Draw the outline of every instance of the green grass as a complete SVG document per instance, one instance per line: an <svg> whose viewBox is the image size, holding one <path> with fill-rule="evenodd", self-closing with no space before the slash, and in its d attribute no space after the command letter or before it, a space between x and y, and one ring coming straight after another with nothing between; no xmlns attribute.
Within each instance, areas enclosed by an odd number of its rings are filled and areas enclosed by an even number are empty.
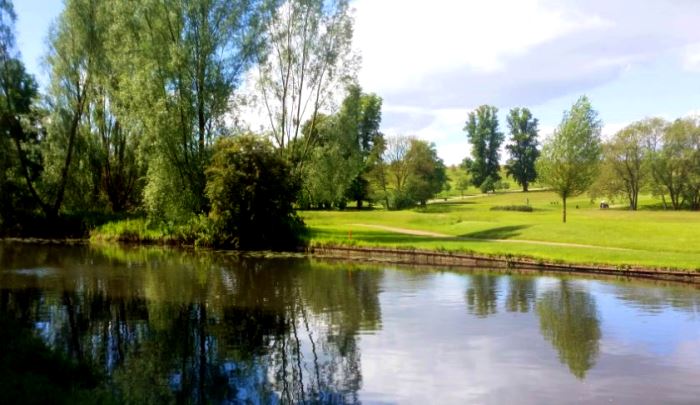
<svg viewBox="0 0 700 405"><path fill-rule="evenodd" d="M304 211L299 213L310 228L309 243L314 244L335 244L425 249L503 255L523 256L559 262L688 269L700 271L700 212L651 210L643 208L658 206L658 201L648 197L640 198L642 210L635 212L619 207L603 210L584 196L568 201L568 223L561 223L561 206L558 198L551 192L535 191L527 193L512 191L487 196L479 195L434 202L423 208L401 211L370 210L362 211ZM363 226L359 224L411 229L444 234L452 238L409 235ZM496 207L530 205L535 209L530 212L491 210ZM591 246L567 246L526 243L519 240L585 245Z"/></svg>
<svg viewBox="0 0 700 405"><path fill-rule="evenodd" d="M209 223L205 217L193 217L188 220L178 224L153 221L143 218L126 219L107 223L96 228L90 232L90 240L94 242L115 242L168 245L193 245L210 246L212 234Z"/></svg>

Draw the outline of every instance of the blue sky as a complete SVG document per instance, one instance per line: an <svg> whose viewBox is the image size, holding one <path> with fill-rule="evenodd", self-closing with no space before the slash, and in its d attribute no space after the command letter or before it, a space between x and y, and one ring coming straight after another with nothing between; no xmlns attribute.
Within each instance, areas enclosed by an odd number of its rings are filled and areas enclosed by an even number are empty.
<svg viewBox="0 0 700 405"><path fill-rule="evenodd" d="M457 163L469 153L462 127L469 111L481 104L496 104L503 116L511 107L526 106L540 119L541 135L547 136L559 122L562 114L582 94L588 95L605 125L604 134L609 135L632 121L655 115L670 119L700 111L700 31L697 27L700 4L697 0L516 0L440 0L422 1L400 0L354 0L356 24L354 46L364 60L358 77L365 91L377 93L384 98L383 131L388 134L414 135L435 142L440 156L449 164ZM47 76L39 63L46 50L45 40L51 23L63 7L61 0L16 0L18 44L28 68L45 84Z"/></svg>

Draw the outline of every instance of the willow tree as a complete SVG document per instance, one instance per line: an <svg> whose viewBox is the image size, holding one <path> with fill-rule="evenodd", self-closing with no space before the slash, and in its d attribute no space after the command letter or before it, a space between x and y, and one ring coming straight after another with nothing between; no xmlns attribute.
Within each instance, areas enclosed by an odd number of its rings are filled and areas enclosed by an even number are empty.
<svg viewBox="0 0 700 405"><path fill-rule="evenodd" d="M35 184L42 174L42 165L39 147L39 140L44 135L40 125L40 116L36 114L36 100L38 96L38 86L33 76L27 73L15 44L14 25L16 17L12 2L5 0L0 0L0 215L0 228L7 230L23 221L18 216L31 215L33 210L40 207L46 213L50 210L48 205L44 203Z"/></svg>
<svg viewBox="0 0 700 405"><path fill-rule="evenodd" d="M315 126L317 114L332 105L334 94L341 90L347 79L355 75L356 60L351 49L353 23L346 0L286 0L276 5L265 20L266 51L259 54L257 78L257 87L268 121L269 128L275 145L291 161L298 172L307 160L317 139L313 137L302 137L302 125L308 120ZM316 133L311 127L309 133Z"/></svg>
<svg viewBox="0 0 700 405"><path fill-rule="evenodd" d="M542 149L541 155L537 163L537 168L541 181L553 189L562 199L562 219L565 224L567 218L566 204L568 198L580 195L588 189L595 179L601 159L601 142L600 135L602 124L586 96L582 96L564 115L563 119L551 138L546 141Z"/></svg>
<svg viewBox="0 0 700 405"><path fill-rule="evenodd" d="M45 182L50 186L65 183L64 189L66 209L95 210L110 209L117 212L136 205L140 199L140 190L136 185L142 174L136 152L140 138L140 132L123 107L120 90L122 80L116 67L123 56L119 51L119 42L112 38L114 22L118 17L111 6L117 3L102 0L68 0L51 34L51 44L48 61L52 69L48 99L52 115L48 129Z"/></svg>
<svg viewBox="0 0 700 405"><path fill-rule="evenodd" d="M142 151L149 157L144 196L146 205L151 212L168 216L206 211L207 203L204 193L206 178L204 170L209 161L211 147L215 139L225 132L230 99L240 83L241 76L247 70L260 48L260 22L263 1L249 0L232 2L224 0L121 0L112 4L115 20L111 40L121 56L113 68L119 73L120 98L142 128L145 137Z"/></svg>

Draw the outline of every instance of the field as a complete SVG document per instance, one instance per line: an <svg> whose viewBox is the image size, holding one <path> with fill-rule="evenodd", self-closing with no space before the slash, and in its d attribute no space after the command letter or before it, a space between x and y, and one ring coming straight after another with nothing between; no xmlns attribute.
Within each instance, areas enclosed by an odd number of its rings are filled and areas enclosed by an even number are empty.
<svg viewBox="0 0 700 405"><path fill-rule="evenodd" d="M512 191L486 195L470 195L450 198L446 201L434 201L423 208L401 211L372 210L320 211L303 211L299 213L310 228L310 244L333 244L411 248L482 253L486 254L523 256L551 261L585 264L604 264L686 269L700 271L700 212L660 210L659 201L650 197L640 197L640 210L634 213L621 206L612 205L610 209L598 209L598 203L585 196L569 200L567 223L561 223L561 206L558 198L552 192L534 191L526 193ZM501 210L512 206L531 206L532 212Z"/></svg>

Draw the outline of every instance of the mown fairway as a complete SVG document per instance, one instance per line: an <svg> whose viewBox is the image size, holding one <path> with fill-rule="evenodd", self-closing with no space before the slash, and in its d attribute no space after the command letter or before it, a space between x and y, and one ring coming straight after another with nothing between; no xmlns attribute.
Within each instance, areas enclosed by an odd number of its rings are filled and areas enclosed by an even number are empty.
<svg viewBox="0 0 700 405"><path fill-rule="evenodd" d="M700 271L700 212L651 210L649 206L658 207L659 201L648 197L640 198L641 210L634 212L615 206L603 211L586 196L570 200L568 222L562 224L560 200L551 192L536 191L527 193L515 192L484 196L470 196L431 203L427 207L401 211L386 211L382 209L359 211L303 211L299 213L311 230L311 244L325 243L429 249L453 251L470 251L489 254L518 255L574 263L591 263L681 268ZM524 205L529 203L534 208L533 212L490 210L494 206ZM410 235L409 231L419 231L417 235Z"/></svg>

